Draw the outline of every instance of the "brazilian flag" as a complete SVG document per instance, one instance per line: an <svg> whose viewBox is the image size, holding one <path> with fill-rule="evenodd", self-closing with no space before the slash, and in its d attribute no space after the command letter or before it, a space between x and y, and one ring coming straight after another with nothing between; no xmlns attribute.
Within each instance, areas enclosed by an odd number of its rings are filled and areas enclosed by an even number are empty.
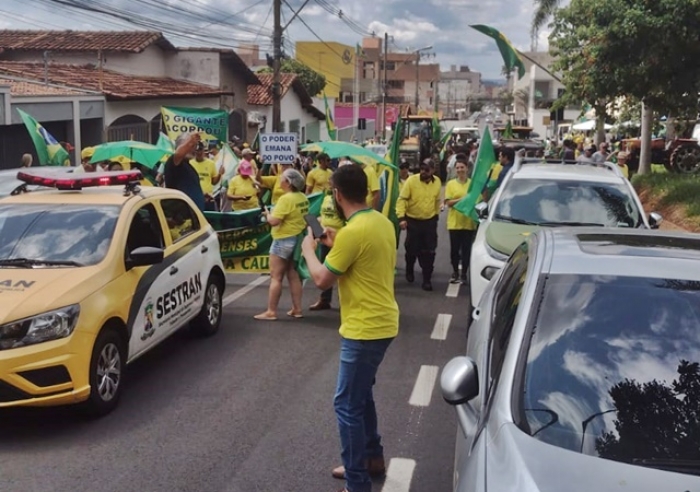
<svg viewBox="0 0 700 492"><path fill-rule="evenodd" d="M40 165L61 166L69 164L70 162L68 153L48 131L37 121L31 116L18 108L17 110L20 116L27 129L36 149Z"/></svg>

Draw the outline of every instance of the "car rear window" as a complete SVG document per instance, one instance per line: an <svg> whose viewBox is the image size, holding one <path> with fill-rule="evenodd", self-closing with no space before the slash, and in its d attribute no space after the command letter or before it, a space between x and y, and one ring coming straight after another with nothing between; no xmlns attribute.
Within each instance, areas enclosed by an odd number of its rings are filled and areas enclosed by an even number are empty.
<svg viewBox="0 0 700 492"><path fill-rule="evenodd" d="M509 218L534 224L543 224L550 225L578 223L593 225L636 228L643 224L641 214L628 187L623 185L565 180L511 179L507 183L501 194L495 210L495 216Z"/></svg>
<svg viewBox="0 0 700 492"><path fill-rule="evenodd" d="M516 398L520 427L535 438L553 445L586 454L633 464L696 474L700 473L700 421L697 416L700 405L700 281L607 276L552 275L547 279L527 350L523 382Z"/></svg>
<svg viewBox="0 0 700 492"><path fill-rule="evenodd" d="M8 260L19 258L51 262L74 262L84 265L96 264L104 258L110 245L120 210L119 206L110 206L32 205L5 204L0 206L0 260Z"/></svg>

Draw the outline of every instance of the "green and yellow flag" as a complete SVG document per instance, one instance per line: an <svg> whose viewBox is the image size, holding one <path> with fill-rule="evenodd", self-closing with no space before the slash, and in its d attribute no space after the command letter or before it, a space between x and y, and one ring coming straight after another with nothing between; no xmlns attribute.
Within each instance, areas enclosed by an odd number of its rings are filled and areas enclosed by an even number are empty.
<svg viewBox="0 0 700 492"><path fill-rule="evenodd" d="M68 153L48 131L36 120L24 111L17 109L20 116L28 131L36 150L40 165L58 166L62 166L70 162Z"/></svg>
<svg viewBox="0 0 700 492"><path fill-rule="evenodd" d="M475 206L481 199L482 191L488 180L489 175L494 159L494 149L492 140L488 126L485 131L480 143L474 172L466 195L454 206L454 209L478 222L478 217L475 210Z"/></svg>
<svg viewBox="0 0 700 492"><path fill-rule="evenodd" d="M511 71L517 68L518 70L518 79L522 78L525 74L526 70L524 65L518 52L513 46L511 42L499 31L491 27L483 25L469 25L474 29L494 39L496 42L503 59L506 68Z"/></svg>
<svg viewBox="0 0 700 492"><path fill-rule="evenodd" d="M335 125L326 96L324 91L324 94L325 114L327 131L330 139L333 140L337 140L337 129Z"/></svg>

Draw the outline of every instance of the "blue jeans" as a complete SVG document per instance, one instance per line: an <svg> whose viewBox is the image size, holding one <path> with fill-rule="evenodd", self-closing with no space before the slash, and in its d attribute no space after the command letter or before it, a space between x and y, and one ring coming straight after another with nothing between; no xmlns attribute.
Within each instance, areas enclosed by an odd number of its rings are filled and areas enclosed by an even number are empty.
<svg viewBox="0 0 700 492"><path fill-rule="evenodd" d="M384 357L386 351L393 339L369 340L352 340L343 338L341 343L340 364L334 406L338 422L341 445L341 455L346 477L347 489L351 492L371 492L371 481L366 468L365 459L383 456L383 449L377 427L377 416L372 390L378 368Z"/></svg>

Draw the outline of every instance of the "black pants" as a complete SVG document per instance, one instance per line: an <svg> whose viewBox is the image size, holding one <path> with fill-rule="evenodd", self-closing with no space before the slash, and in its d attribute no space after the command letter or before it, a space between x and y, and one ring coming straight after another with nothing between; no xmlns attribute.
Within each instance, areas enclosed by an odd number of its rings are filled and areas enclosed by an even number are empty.
<svg viewBox="0 0 700 492"><path fill-rule="evenodd" d="M470 259L471 249L476 230L449 230L450 242L450 251L451 263L454 273L459 273L460 259L462 263L462 276L466 275L466 271L468 267Z"/></svg>
<svg viewBox="0 0 700 492"><path fill-rule="evenodd" d="M333 287L330 288L323 291L320 296L320 300L329 304L331 303L332 297ZM320 255L319 260L323 263L331 249L323 244L320 244Z"/></svg>
<svg viewBox="0 0 700 492"><path fill-rule="evenodd" d="M417 259L421 268L424 282L430 281L434 268L434 263L438 237L437 233L438 221L438 217L436 216L430 219L422 220L407 218L407 224L405 244L406 256L405 256L407 272L413 272L414 266Z"/></svg>

